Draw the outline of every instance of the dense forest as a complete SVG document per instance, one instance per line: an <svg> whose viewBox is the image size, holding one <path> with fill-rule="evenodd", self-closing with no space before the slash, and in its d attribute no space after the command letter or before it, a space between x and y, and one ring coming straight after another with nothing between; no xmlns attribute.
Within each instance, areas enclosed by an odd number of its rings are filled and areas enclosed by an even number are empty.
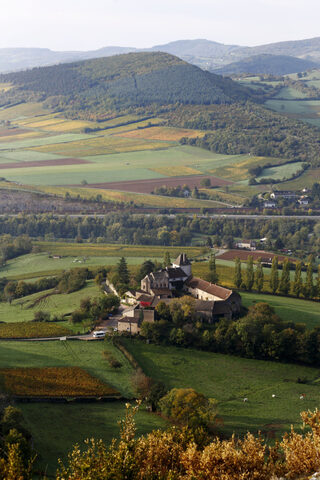
<svg viewBox="0 0 320 480"><path fill-rule="evenodd" d="M193 145L223 154L240 154L251 153L251 155L286 158L309 162L314 166L318 166L320 161L320 150L319 129L303 124L303 123L272 112L259 105L249 102L245 104L223 105L216 105L204 108L198 107L182 107L174 112L167 114L170 123L187 128L209 130L203 138L182 138L180 143Z"/></svg>
<svg viewBox="0 0 320 480"><path fill-rule="evenodd" d="M168 54L158 53L134 53L82 62L45 67L0 76L0 82L9 82L17 87L4 94L0 99L2 105L13 103L16 99L27 101L35 98L44 101L71 116L81 116L94 115L98 118L105 116L107 112L122 111L131 108L143 108L151 105L200 104L229 103L239 100L245 100L251 97L250 91L232 81L202 70Z"/></svg>
<svg viewBox="0 0 320 480"><path fill-rule="evenodd" d="M242 238L257 239L266 238L263 248L276 251L286 248L305 256L309 253L319 254L320 244L320 224L310 218L305 220L284 219L280 220L234 219L202 217L203 218L180 215L175 217L163 215L152 215L148 216L126 213L109 213L102 218L88 217L63 217L47 214L37 216L33 215L0 218L0 235L9 234L14 237L26 234L33 238L49 240L63 239L80 242L85 241L127 244L160 245L167 246L172 245L187 246L192 244L192 238L197 235L203 235L203 245L207 242L209 236L213 244L232 247L236 238Z"/></svg>

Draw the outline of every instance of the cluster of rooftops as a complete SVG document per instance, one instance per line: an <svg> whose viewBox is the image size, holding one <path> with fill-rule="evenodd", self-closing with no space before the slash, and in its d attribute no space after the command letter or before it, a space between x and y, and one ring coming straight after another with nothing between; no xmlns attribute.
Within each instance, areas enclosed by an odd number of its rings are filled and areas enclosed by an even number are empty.
<svg viewBox="0 0 320 480"><path fill-rule="evenodd" d="M231 318L235 316L239 313L241 306L241 298L238 293L218 285L193 276L191 263L186 254L182 252L170 266L161 269L155 272L148 273L141 281L141 288L137 291L130 291L126 293L126 301L133 305L132 309L127 311L125 317L119 322L118 329L123 331L129 327L121 328L121 322L124 326L128 321L139 323L141 320L141 310L148 311L147 317L151 322L154 317L150 311L154 310L159 303L163 302L169 305L176 298L182 295L191 295L195 300L195 314L201 318L210 322L222 318Z"/></svg>

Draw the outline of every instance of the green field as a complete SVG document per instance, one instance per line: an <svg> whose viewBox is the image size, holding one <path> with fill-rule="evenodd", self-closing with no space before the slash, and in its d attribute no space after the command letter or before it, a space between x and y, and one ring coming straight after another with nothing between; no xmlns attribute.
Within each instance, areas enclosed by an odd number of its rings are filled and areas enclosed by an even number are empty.
<svg viewBox="0 0 320 480"><path fill-rule="evenodd" d="M262 178L271 178L277 180L281 180L285 178L289 178L295 175L301 168L303 164L303 162L293 162L295 163L290 163L283 165L273 167L265 168L263 170L260 175L256 177L259 182Z"/></svg>
<svg viewBox="0 0 320 480"><path fill-rule="evenodd" d="M112 438L118 435L119 428L116 422L124 416L125 408L123 401L92 404L53 404L49 403L33 404L18 403L25 417L27 429L32 433L35 448L40 454L39 462L44 469L48 464L48 472L53 474L60 456L65 461L67 454L75 443L81 443L87 438L102 438L108 445ZM131 384L132 368L123 355L108 342L97 341L93 342L76 341L64 342L59 341L47 342L0 342L0 368L21 367L42 367L77 366L86 370L93 376L111 385L125 396L131 398L133 394ZM166 424L162 419L141 409L137 417L138 433L145 433L153 429L162 427ZM103 350L109 350L123 365L121 369L112 369L102 355Z"/></svg>
<svg viewBox="0 0 320 480"><path fill-rule="evenodd" d="M75 292L68 294L55 294L45 298L45 294L52 292L52 290L44 291L18 299L14 300L11 305L7 302L0 302L0 316L2 321L7 323L14 322L22 322L31 321L34 317L35 312L40 311L44 311L49 312L53 315L64 315L70 313L79 308L81 299L90 296L99 296L100 292L96 284L95 284L93 280L87 282L87 285L83 288ZM58 325L62 325L71 328L71 326L64 322L59 322ZM76 331L80 326L75 325ZM34 303L38 300L38 303Z"/></svg>
<svg viewBox="0 0 320 480"><path fill-rule="evenodd" d="M88 438L102 439L108 446L113 438L119 437L119 428L118 421L124 418L126 408L124 402L108 402L93 404L89 403L83 404L52 404L48 403L36 404L19 404L24 416L26 427L32 434L35 449L39 454L39 464L49 474L54 475L57 467L57 459L60 458L67 463L67 453L71 451L73 446L77 443L84 447L83 442ZM142 407L136 417L137 435L145 434L153 430L166 427L165 421L158 416L147 412Z"/></svg>
<svg viewBox="0 0 320 480"><path fill-rule="evenodd" d="M257 302L264 302L268 303L275 308L276 313L285 321L299 323L305 323L308 328L320 327L320 312L319 303L305 300L279 296L275 295L266 295L253 293L241 292L241 296L243 301L243 305L247 307Z"/></svg>
<svg viewBox="0 0 320 480"><path fill-rule="evenodd" d="M147 375L165 383L168 388L176 387L183 388L191 387L211 398L215 398L218 403L218 412L223 421L223 430L230 434L234 431L240 434L250 431L255 433L259 430L266 432L274 430L278 434L288 431L292 423L295 427L301 425L299 413L303 409L309 409L314 410L320 403L319 369L308 367L247 359L189 349L151 345L147 345L138 340L130 341L129 339L125 342L128 349L132 352ZM296 382L298 377L308 379L308 384L302 385ZM305 393L307 398L303 401L299 398L301 393ZM244 397L248 398L248 402L243 402ZM271 398L274 393L277 398Z"/></svg>

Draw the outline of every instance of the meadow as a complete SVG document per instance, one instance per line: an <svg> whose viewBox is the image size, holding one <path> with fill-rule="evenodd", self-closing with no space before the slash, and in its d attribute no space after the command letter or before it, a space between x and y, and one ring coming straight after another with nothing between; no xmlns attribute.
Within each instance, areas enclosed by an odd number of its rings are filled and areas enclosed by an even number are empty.
<svg viewBox="0 0 320 480"><path fill-rule="evenodd" d="M157 380L165 383L168 388L185 388L192 387L210 398L214 398L217 402L218 415L222 418L221 429L228 434L234 433L243 435L248 431L256 433L260 430L269 438L289 430L291 425L299 428L300 422L299 412L303 409L315 409L318 405L320 400L319 377L319 369L308 367L248 359L188 349L155 345L148 345L138 340L125 339L125 345L134 356L147 375ZM306 379L306 383L302 385L297 382L298 377ZM306 394L305 400L300 399L301 392ZM243 398L248 398L247 402L243 402Z"/></svg>
<svg viewBox="0 0 320 480"><path fill-rule="evenodd" d="M99 296L101 293L94 281L87 281L87 285L78 291L67 294L50 294L55 291L49 290L40 292L17 299L13 300L11 304L7 302L0 302L0 314L2 321L8 323L15 322L29 322L33 320L34 316L37 311L43 311L50 312L52 316L63 316L71 313L75 310L79 308L81 299L88 297ZM63 322L59 322L59 326L67 326L68 330L69 325ZM78 325L73 326L77 331L81 327ZM5 324L0 324L0 328Z"/></svg>
<svg viewBox="0 0 320 480"><path fill-rule="evenodd" d="M316 327L320 327L320 312L319 303L306 300L274 295L260 294L255 293L241 292L242 302L245 307L248 307L258 302L265 302L274 307L276 312L283 320L287 322L302 323L306 324L307 328L311 329Z"/></svg>
<svg viewBox="0 0 320 480"><path fill-rule="evenodd" d="M255 178L259 181L263 178L271 178L277 180L281 180L285 178L289 178L293 176L302 168L303 162L293 162L295 163L290 163L278 166L266 168L264 168L260 175Z"/></svg>
<svg viewBox="0 0 320 480"><path fill-rule="evenodd" d="M56 337L60 337L73 334L71 330L61 325L55 323L41 322L27 322L19 321L21 322L9 323L0 323L0 339L10 339L39 338Z"/></svg>

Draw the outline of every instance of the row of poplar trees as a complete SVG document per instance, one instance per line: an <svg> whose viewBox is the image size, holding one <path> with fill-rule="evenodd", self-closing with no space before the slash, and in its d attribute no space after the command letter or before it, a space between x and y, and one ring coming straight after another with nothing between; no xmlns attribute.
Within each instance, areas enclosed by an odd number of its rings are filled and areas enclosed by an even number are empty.
<svg viewBox="0 0 320 480"><path fill-rule="evenodd" d="M290 279L290 260L286 258L282 264L282 268L279 273L279 267L278 256L273 257L268 283L270 291L274 294L279 293L285 295L291 295L299 298L301 295L305 298L320 298L320 265L318 268L318 273L316 279L314 279L314 260L311 255L308 260L305 278L304 280L302 276L302 264L300 261L295 264L295 273L293 283ZM249 256L247 262L245 271L243 273L240 258L235 258L234 283L236 288L243 289L250 292L254 289L259 292L264 291L264 273L261 258L258 259L255 270L254 268L253 257Z"/></svg>

